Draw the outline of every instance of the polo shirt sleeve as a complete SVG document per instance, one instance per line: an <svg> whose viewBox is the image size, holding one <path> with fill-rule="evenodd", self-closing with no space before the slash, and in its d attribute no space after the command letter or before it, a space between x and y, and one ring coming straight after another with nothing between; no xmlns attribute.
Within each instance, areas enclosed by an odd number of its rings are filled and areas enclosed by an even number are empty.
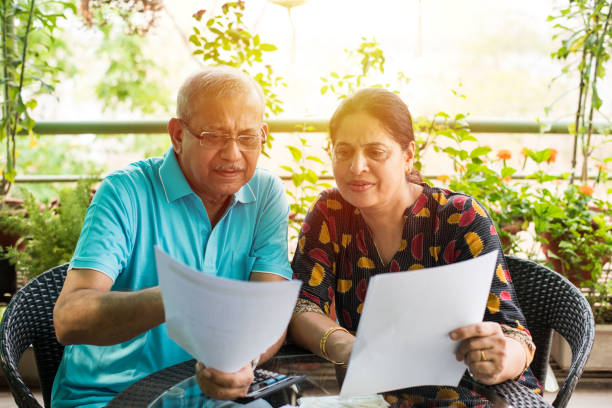
<svg viewBox="0 0 612 408"><path fill-rule="evenodd" d="M126 267L133 247L133 229L130 220L134 220L132 204L133 200L121 181L121 177L111 175L103 180L87 210L79 239L69 268L85 268L94 269L104 273L115 281L120 272Z"/></svg>
<svg viewBox="0 0 612 408"><path fill-rule="evenodd" d="M255 231L252 249L255 260L252 271L276 274L291 280L292 272L288 257L288 226L289 206L282 182L278 177L272 176L266 189L258 194L258 199L262 200L259 206L258 222Z"/></svg>

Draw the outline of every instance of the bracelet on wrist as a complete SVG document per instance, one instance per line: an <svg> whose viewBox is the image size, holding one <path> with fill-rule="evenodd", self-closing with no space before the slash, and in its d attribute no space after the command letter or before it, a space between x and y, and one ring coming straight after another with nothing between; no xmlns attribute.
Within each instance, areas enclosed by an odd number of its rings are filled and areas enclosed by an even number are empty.
<svg viewBox="0 0 612 408"><path fill-rule="evenodd" d="M332 326L326 330L321 338L320 343L320 351L323 358L332 363L336 365L344 365L348 362L339 362L331 359L328 354L326 348L326 343L328 338L333 332L338 331L343 331L350 334L348 330L340 326Z"/></svg>

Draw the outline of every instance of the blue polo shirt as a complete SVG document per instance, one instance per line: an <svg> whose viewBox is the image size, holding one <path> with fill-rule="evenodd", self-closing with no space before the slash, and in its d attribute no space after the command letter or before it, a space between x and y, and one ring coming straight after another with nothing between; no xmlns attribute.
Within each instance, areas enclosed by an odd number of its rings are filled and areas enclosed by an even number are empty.
<svg viewBox="0 0 612 408"><path fill-rule="evenodd" d="M81 233L70 267L95 269L108 275L114 282L111 290L132 291L157 286L158 278L155 267L154 246L158 246L178 260L204 273L239 280L248 280L252 271L273 273L290 279L292 272L288 261L287 242L289 208L281 180L265 169L257 169L252 179L235 194L229 207L222 218L213 229L201 200L191 189L180 168L172 148L161 158L153 158L135 163L106 177L100 186L87 211ZM104 406L119 392L136 381L163 368L193 358L167 336L166 324L162 324L129 341L110 346L72 345L66 347L53 385L52 402L53 407Z"/></svg>

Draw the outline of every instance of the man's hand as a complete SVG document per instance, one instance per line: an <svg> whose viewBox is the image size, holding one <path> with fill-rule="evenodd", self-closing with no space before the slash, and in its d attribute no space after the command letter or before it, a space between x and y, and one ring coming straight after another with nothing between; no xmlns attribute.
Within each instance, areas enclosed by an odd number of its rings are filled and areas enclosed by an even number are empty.
<svg viewBox="0 0 612 408"><path fill-rule="evenodd" d="M196 378L199 386L203 393L209 397L214 399L225 400L234 400L238 398L246 396L249 387L254 379L253 367L249 364L238 371L233 373L225 373L212 368L206 368L201 362L197 362L196 367Z"/></svg>

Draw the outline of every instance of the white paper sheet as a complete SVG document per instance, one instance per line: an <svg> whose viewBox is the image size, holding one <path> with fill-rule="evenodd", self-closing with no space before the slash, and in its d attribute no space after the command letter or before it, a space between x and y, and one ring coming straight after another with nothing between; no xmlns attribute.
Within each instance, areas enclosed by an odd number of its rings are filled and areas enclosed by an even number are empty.
<svg viewBox="0 0 612 408"><path fill-rule="evenodd" d="M279 339L288 324L294 308L301 282L296 280L279 282L246 282L212 276L188 267L174 259L158 248L155 248L156 263L165 311L168 334L174 341L206 366L226 372L235 372L263 353Z"/></svg>
<svg viewBox="0 0 612 408"><path fill-rule="evenodd" d="M454 329L482 321L497 257L496 251L473 259L449 265L412 271L377 275L370 278L366 298L348 367L340 395L344 397L382 392L423 385L458 385L466 367L465 363L456 361L454 352L459 343L450 339L449 334Z"/></svg>

